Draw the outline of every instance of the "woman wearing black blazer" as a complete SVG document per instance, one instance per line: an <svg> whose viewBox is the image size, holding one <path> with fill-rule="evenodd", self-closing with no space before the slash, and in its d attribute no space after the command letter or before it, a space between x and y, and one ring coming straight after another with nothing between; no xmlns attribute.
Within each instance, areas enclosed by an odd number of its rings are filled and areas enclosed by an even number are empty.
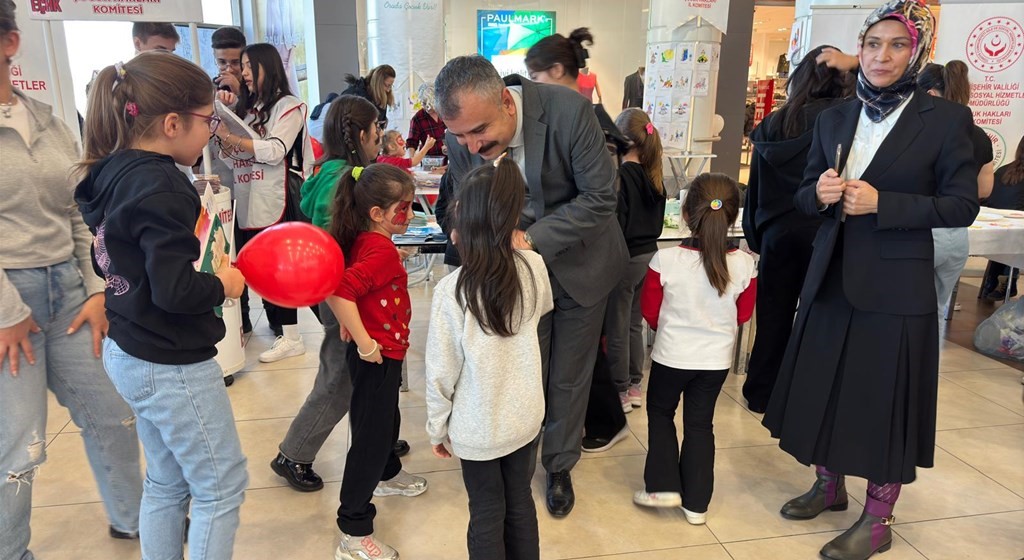
<svg viewBox="0 0 1024 560"><path fill-rule="evenodd" d="M858 98L823 112L817 119L803 182L793 201L802 213L823 215L801 297L802 303L764 422L783 449L805 464L816 464L818 480L809 492L786 503L780 512L787 518L809 519L826 510L847 509L844 474L869 479L864 513L854 526L821 549L822 556L835 560L864 559L891 546L892 510L902 484L914 481L916 468L933 466L938 359L937 300L933 286L932 228L969 226L978 212L977 171L970 140L971 114L968 108L916 90L916 75L928 58L935 21L925 4L916 0L891 0L870 15L860 33Z"/></svg>

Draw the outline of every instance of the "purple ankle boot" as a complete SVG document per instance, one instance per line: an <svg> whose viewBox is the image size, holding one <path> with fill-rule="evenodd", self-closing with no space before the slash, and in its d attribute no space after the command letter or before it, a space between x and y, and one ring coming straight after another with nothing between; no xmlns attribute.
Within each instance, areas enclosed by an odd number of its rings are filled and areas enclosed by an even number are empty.
<svg viewBox="0 0 1024 560"><path fill-rule="evenodd" d="M840 474L834 473L821 466L816 466L817 481L808 492L787 502L780 511L781 515L787 519L804 520L814 518L826 509L833 511L845 511L848 506L848 498L845 486L845 477Z"/></svg>
<svg viewBox="0 0 1024 560"><path fill-rule="evenodd" d="M845 532L828 543L821 550L819 555L830 560L866 560L876 553L883 553L889 550L892 544L891 525L895 522L892 513L901 484L894 483L880 486L869 484L865 508L859 520Z"/></svg>

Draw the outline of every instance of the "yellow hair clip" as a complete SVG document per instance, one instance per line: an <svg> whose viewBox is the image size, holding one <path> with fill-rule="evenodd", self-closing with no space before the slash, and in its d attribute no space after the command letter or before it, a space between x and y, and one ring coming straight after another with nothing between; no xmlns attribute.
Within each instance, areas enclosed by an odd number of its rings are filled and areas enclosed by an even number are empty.
<svg viewBox="0 0 1024 560"><path fill-rule="evenodd" d="M352 176L355 181L358 181L364 169L365 168L357 166L352 168Z"/></svg>

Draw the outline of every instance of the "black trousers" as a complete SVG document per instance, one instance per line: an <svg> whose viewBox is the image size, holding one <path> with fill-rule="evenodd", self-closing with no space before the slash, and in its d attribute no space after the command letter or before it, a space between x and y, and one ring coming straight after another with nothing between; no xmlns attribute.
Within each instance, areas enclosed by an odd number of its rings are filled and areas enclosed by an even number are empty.
<svg viewBox="0 0 1024 560"><path fill-rule="evenodd" d="M627 421L621 403L616 385L612 378L606 354L599 347L595 363L593 378L590 389L584 427L585 438L600 439L612 439L626 425Z"/></svg>
<svg viewBox="0 0 1024 560"><path fill-rule="evenodd" d="M402 361L384 357L382 365L359 359L357 344L349 344L347 350L347 364L352 380L352 393L350 411L351 446L347 455L340 495L337 524L342 532L356 537L372 534L376 510L371 500L378 482L390 479L397 475L402 467L401 461L394 453L394 445L398 438L400 423L398 404Z"/></svg>
<svg viewBox="0 0 1024 560"><path fill-rule="evenodd" d="M539 534L536 510L531 491L531 481L535 471L538 439L506 456L488 461L461 460L464 481L469 498L470 519L467 537L470 560L539 560Z"/></svg>
<svg viewBox="0 0 1024 560"><path fill-rule="evenodd" d="M818 222L800 223L780 223L768 226L763 235L759 264L756 309L757 328L745 382L742 389L743 395L752 406L762 410L766 407L774 387L791 332L800 294L813 249L812 243L819 226Z"/></svg>
<svg viewBox="0 0 1024 560"><path fill-rule="evenodd" d="M715 404L729 370L687 370L672 368L653 362L650 373L647 398L647 409L649 429L649 449L644 472L646 492L678 492L682 494L683 508L696 513L706 513L713 492L715 451L713 427ZM681 395L683 400L683 439L681 451L674 422L675 413Z"/></svg>

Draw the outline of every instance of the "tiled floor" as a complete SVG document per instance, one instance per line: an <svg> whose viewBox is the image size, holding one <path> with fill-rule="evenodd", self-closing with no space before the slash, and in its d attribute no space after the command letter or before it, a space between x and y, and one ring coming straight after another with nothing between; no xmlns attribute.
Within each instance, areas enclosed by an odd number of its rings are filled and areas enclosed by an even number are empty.
<svg viewBox="0 0 1024 560"><path fill-rule="evenodd" d="M805 491L814 475L777 448L755 415L746 410L739 392L743 377L731 374L716 409L716 488L706 527L689 526L678 511L642 510L631 503L632 492L641 487L647 429L644 408L627 416L633 435L606 453L585 456L573 472L578 501L572 515L559 521L548 516L543 505L543 469L534 480L544 559L625 558L636 560L813 559L824 543L855 521L866 483L855 479L849 483L854 508L803 522L782 520L777 511L784 501ZM905 488L896 510L894 545L881 559L952 559L1016 560L1024 557L1024 405L1019 371L947 341L942 348L936 467L919 471L919 481ZM241 559L331 559L338 535L334 521L348 432L344 423L337 428L317 459L316 468L328 483L320 493L302 494L291 490L268 469L277 445L312 384L316 370L316 351L323 335L309 310L299 312L308 354L273 364L259 364L255 357L273 341L259 308L252 311L257 327L247 349L248 366L229 390L243 447L250 460L250 480L234 555ZM402 395L403 435L413 446L405 468L428 478L430 490L418 498L377 498L379 536L397 548L405 560L464 559L467 506L458 461L433 458L424 432L423 363L430 287L422 284L411 289L414 301L413 346L409 359L410 391ZM138 543L109 539L105 515L76 429L65 410L51 400L48 434L48 457L36 483L32 547L39 559L117 560L139 558Z"/></svg>

